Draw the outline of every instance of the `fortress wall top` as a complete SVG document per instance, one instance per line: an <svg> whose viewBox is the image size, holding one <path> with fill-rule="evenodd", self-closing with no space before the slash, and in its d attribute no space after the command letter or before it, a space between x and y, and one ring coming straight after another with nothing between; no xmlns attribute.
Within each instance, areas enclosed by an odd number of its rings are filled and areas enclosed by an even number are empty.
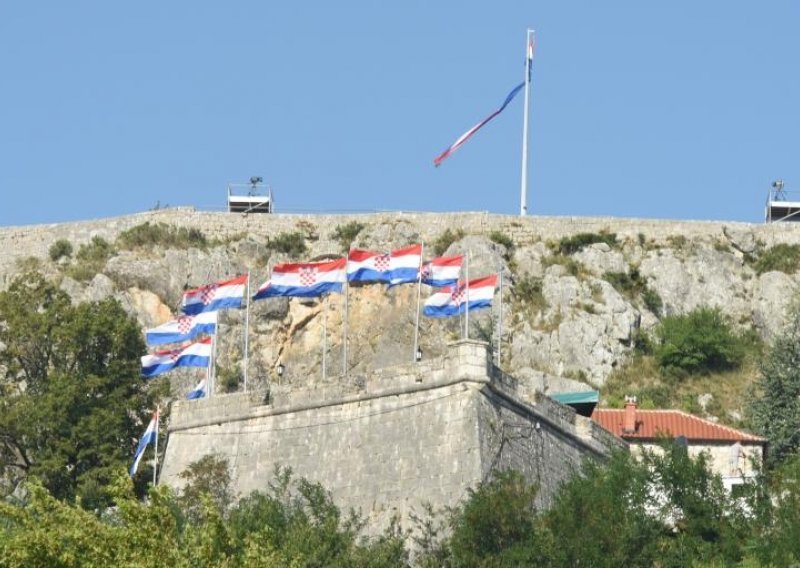
<svg viewBox="0 0 800 568"><path fill-rule="evenodd" d="M679 235L689 238L724 238L723 228L752 232L755 238L769 245L781 242L800 243L800 223L751 224L736 222L706 221L686 221L600 217L521 217L480 212L438 213L387 212L358 214L254 214L248 215L223 212L204 212L185 207L150 211L119 217L56 224L0 227L0 267L11 264L17 259L31 256L44 258L53 242L59 239L69 240L76 247L98 236L112 242L120 232L145 222L161 222L175 226L201 229L207 236L222 239L233 238L247 234L257 238L298 230L304 226L317 228L321 240L330 240L334 227L355 221L378 225L406 223L412 226L422 240L430 242L447 229L455 230L462 229L469 233L488 235L497 230L522 245L541 240L555 239L581 232L609 231L634 240L641 234L658 242ZM331 250L338 250L338 243L331 241Z"/></svg>

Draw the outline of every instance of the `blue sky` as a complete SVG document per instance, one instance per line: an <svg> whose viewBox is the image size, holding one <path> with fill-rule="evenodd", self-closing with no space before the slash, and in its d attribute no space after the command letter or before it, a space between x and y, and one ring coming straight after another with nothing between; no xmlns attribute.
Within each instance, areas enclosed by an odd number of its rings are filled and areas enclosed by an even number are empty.
<svg viewBox="0 0 800 568"><path fill-rule="evenodd" d="M594 1L408 2L7 2L0 4L0 226L45 223L127 214L166 204L222 209L227 185L259 174L273 186L279 211L371 210L375 209L519 213L522 96L436 170L431 161L458 136L500 105L509 90L523 79L526 27L538 32L531 101L529 210L532 214L761 221L768 184L779 176L800 197L800 2L792 1Z"/></svg>

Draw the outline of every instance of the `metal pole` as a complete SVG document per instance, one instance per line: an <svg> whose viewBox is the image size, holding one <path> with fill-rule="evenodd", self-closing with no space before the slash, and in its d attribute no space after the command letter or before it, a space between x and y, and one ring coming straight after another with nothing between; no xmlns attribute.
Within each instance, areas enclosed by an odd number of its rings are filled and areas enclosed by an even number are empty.
<svg viewBox="0 0 800 568"><path fill-rule="evenodd" d="M160 416L159 409L157 406L155 417L156 421L154 449L154 456L153 479L153 485L155 486L157 483L158 457L158 440L159 428Z"/></svg>
<svg viewBox="0 0 800 568"><path fill-rule="evenodd" d="M216 374L215 370L216 366L217 346L217 337L218 333L215 333L212 339L212 355L210 365L211 363L211 381L209 387L209 399L213 396L215 388L216 378Z"/></svg>
<svg viewBox="0 0 800 568"><path fill-rule="evenodd" d="M251 274L249 269L247 274L246 301L246 314L244 330L244 370L243 374L244 384L244 392L247 393L248 381L248 371L249 349L249 331L250 299L251 290L250 287L250 280Z"/></svg>
<svg viewBox="0 0 800 568"><path fill-rule="evenodd" d="M469 340L469 261L470 253L468 250L466 257L466 276L465 289L466 293L465 298L465 339Z"/></svg>
<svg viewBox="0 0 800 568"><path fill-rule="evenodd" d="M503 314L502 291L503 293L503 271L501 265L499 277L499 316L498 320L497 343L497 349L496 364L499 368L501 360L502 338Z"/></svg>
<svg viewBox="0 0 800 568"><path fill-rule="evenodd" d="M322 296L323 306L323 343L322 352L322 374L323 382L326 378L326 363L327 341L327 300L325 295Z"/></svg>
<svg viewBox="0 0 800 568"><path fill-rule="evenodd" d="M533 52L534 30L528 29L527 34L525 68L525 79L523 133L522 148L521 187L521 198L520 215L523 216L527 215L527 181L528 159L528 133L529 111L530 71L532 62Z"/></svg>
<svg viewBox="0 0 800 568"><path fill-rule="evenodd" d="M415 322L414 345L412 355L412 362L416 362L416 356L419 345L419 327L420 315L421 293L421 286L422 268L424 252L424 242L422 242L420 252L420 262L418 268L418 289L416 311Z"/></svg>
<svg viewBox="0 0 800 568"><path fill-rule="evenodd" d="M348 325L349 319L349 280L347 274L347 266L349 262L349 254L352 244L349 248L346 262L345 281L344 315L343 332L343 351L342 376L346 377L348 370L348 335L349 329Z"/></svg>

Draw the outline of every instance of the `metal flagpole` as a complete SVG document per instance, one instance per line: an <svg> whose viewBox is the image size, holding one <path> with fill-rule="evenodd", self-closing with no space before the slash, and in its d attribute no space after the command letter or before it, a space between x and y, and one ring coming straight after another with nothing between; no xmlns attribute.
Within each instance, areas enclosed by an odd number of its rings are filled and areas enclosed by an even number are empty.
<svg viewBox="0 0 800 568"><path fill-rule="evenodd" d="M154 457L153 480L154 487L157 483L158 457L158 439L159 429L160 415L159 408L157 405L155 417L156 421L155 435L154 450Z"/></svg>
<svg viewBox="0 0 800 568"><path fill-rule="evenodd" d="M212 337L212 355L210 363L211 367L210 371L211 379L209 386L209 398L213 397L216 380L216 375L215 371L216 363L217 341L217 337L219 330L219 320L217 324L217 329L215 333Z"/></svg>
<svg viewBox="0 0 800 568"><path fill-rule="evenodd" d="M249 269L247 274L246 301L246 313L244 331L244 370L243 374L244 384L244 392L247 393L248 381L248 371L249 349L249 327L250 305L251 300L250 295L251 294L250 281L251 274Z"/></svg>
<svg viewBox="0 0 800 568"><path fill-rule="evenodd" d="M501 360L502 338L503 316L503 305L502 301L503 285L503 272L501 266L499 273L499 312L497 336L497 349L496 364L499 368Z"/></svg>
<svg viewBox="0 0 800 568"><path fill-rule="evenodd" d="M417 353L419 346L419 327L420 315L421 293L421 288L422 270L424 251L424 240L421 244L420 255L420 262L418 268L418 288L416 312L415 323L414 346L412 356L412 362L417 361Z"/></svg>
<svg viewBox="0 0 800 568"><path fill-rule="evenodd" d="M349 248L346 262L345 279L344 315L343 344L342 376L347 376L348 368L348 335L349 329L348 325L349 317L349 280L347 274L347 268L349 261L349 254L352 247L352 243Z"/></svg>
<svg viewBox="0 0 800 568"><path fill-rule="evenodd" d="M527 181L528 159L528 133L529 111L529 97L531 74L531 69L533 54L533 43L535 35L535 30L528 29L526 47L525 72L524 110L523 129L522 152L521 181L521 198L520 215L523 216L527 215Z"/></svg>
<svg viewBox="0 0 800 568"><path fill-rule="evenodd" d="M465 298L465 339L469 339L469 265L470 251L467 251L466 260L466 274L465 289L466 293Z"/></svg>
<svg viewBox="0 0 800 568"><path fill-rule="evenodd" d="M322 359L322 374L323 382L326 378L326 363L327 341L327 300L326 295L322 295L323 307L323 326Z"/></svg>

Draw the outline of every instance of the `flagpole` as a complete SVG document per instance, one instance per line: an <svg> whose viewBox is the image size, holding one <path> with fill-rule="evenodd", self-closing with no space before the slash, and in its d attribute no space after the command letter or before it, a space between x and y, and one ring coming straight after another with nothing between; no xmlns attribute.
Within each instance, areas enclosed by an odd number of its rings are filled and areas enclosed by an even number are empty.
<svg viewBox="0 0 800 568"><path fill-rule="evenodd" d="M419 327L420 315L421 293L421 287L422 271L424 252L424 240L421 244L420 253L420 261L418 267L418 286L417 303L415 321L414 346L412 356L412 362L417 362L417 353L419 346Z"/></svg>
<svg viewBox="0 0 800 568"><path fill-rule="evenodd" d="M322 374L323 382L326 378L326 362L327 340L327 300L325 295L322 296L323 306L323 331L322 354Z"/></svg>
<svg viewBox="0 0 800 568"><path fill-rule="evenodd" d="M528 184L527 180L528 160L528 133L529 111L530 72L532 61L532 48L535 31L528 28L527 33L525 68L525 78L523 132L522 149L521 184L521 197L520 216L526 216L528 211L527 202L527 196Z"/></svg>
<svg viewBox="0 0 800 568"><path fill-rule="evenodd" d="M157 482L158 458L158 441L159 427L160 417L159 408L157 405L155 418L156 418L155 438L154 447L154 457L153 480L153 485L156 486Z"/></svg>
<svg viewBox="0 0 800 568"><path fill-rule="evenodd" d="M246 310L244 336L244 371L243 375L244 381L244 392L247 393L248 381L249 344L249 326L250 304L251 301L250 296L251 293L250 284L251 273L248 269L247 275L246 300Z"/></svg>
<svg viewBox="0 0 800 568"><path fill-rule="evenodd" d="M215 368L216 366L217 341L217 337L219 329L219 321L217 324L217 331L212 338L212 354L210 362L211 368L210 372L211 378L209 389L209 398L213 397L215 388L216 378Z"/></svg>
<svg viewBox="0 0 800 568"><path fill-rule="evenodd" d="M497 343L497 349L496 364L499 368L501 360L502 338L503 316L503 304L502 300L503 296L503 271L501 266L499 273L499 316L498 320Z"/></svg>
<svg viewBox="0 0 800 568"><path fill-rule="evenodd" d="M349 327L348 329L349 313L349 279L347 273L347 269L349 261L349 255L352 248L352 243L348 248L348 253L345 266L345 289L344 308L343 351L342 376L346 377L348 370L348 335Z"/></svg>
<svg viewBox="0 0 800 568"><path fill-rule="evenodd" d="M467 251L466 260L466 281L465 286L466 290L465 303L466 307L465 314L465 339L469 340L469 265L470 251Z"/></svg>

